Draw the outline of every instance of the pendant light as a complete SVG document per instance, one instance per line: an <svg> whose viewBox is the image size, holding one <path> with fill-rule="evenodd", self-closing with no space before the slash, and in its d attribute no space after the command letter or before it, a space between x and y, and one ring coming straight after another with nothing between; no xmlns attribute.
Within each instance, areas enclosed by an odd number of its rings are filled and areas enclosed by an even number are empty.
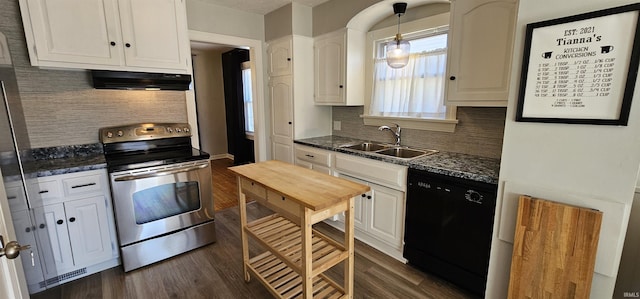
<svg viewBox="0 0 640 299"><path fill-rule="evenodd" d="M401 68L407 65L409 57L410 49L410 45L408 41L402 39L400 32L400 18L406 11L407 3L394 3L393 6L394 12L398 17L398 31L393 41L388 42L386 46L387 51L386 54L387 64L392 68Z"/></svg>

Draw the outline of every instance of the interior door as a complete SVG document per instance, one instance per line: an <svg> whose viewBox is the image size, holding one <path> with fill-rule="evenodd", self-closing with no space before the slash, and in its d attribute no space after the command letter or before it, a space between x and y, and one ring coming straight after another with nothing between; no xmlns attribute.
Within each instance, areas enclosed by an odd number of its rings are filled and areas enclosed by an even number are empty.
<svg viewBox="0 0 640 299"><path fill-rule="evenodd" d="M9 259L5 256L0 257L0 298L27 298L29 297L22 267L19 259ZM8 202L4 187L3 180L0 179L0 234L5 244L12 240L16 240L16 236L14 230L9 209ZM0 171L0 178L2 178L1 169Z"/></svg>
<svg viewBox="0 0 640 299"><path fill-rule="evenodd" d="M31 245L30 249L21 253L21 259L8 260L4 257L0 257L0 298L15 298L28 297L27 283L35 289L41 289L40 283L44 278L41 268L34 231L34 225L32 221L26 195L25 180L19 156L22 149L30 148L29 139L19 94L18 85L13 68L9 65L3 65L0 69L0 137L0 180L0 235L4 237L5 244L11 241L17 241L23 245ZM4 34L0 33L0 44L7 44ZM11 61L8 51L2 54L8 58L4 62ZM19 229L16 235L15 226ZM23 272L27 272L26 280ZM23 263L19 263L22 258Z"/></svg>

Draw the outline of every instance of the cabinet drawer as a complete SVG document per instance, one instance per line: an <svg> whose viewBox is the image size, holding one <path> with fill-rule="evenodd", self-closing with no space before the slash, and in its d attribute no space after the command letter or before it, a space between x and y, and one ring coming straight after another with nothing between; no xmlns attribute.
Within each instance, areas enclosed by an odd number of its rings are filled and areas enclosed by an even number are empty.
<svg viewBox="0 0 640 299"><path fill-rule="evenodd" d="M261 185L250 180L249 180L242 178L240 180L241 187L243 191L243 192L248 193L262 199L266 199L266 189Z"/></svg>
<svg viewBox="0 0 640 299"><path fill-rule="evenodd" d="M312 148L306 147L296 147L295 154L296 158L301 160L320 165L324 166L331 167L332 153L329 151L317 150Z"/></svg>
<svg viewBox="0 0 640 299"><path fill-rule="evenodd" d="M267 202L273 206L278 208L296 217L300 216L300 205L292 200L276 192L269 190L267 193Z"/></svg>
<svg viewBox="0 0 640 299"><path fill-rule="evenodd" d="M28 191L33 204L38 205L50 204L63 201L63 197L60 186L59 181L55 179L51 180L52 179L47 180L45 179L39 178L36 182L29 184Z"/></svg>
<svg viewBox="0 0 640 299"><path fill-rule="evenodd" d="M17 181L17 184L12 184L15 182L8 182L5 186L6 195L8 200L11 211L19 211L27 209L27 204L24 192L22 186L22 181Z"/></svg>
<svg viewBox="0 0 640 299"><path fill-rule="evenodd" d="M63 179L63 185L64 191L67 196L82 194L93 193L102 193L104 188L103 183L102 176L98 174L92 175L73 178Z"/></svg>
<svg viewBox="0 0 640 299"><path fill-rule="evenodd" d="M337 171L343 172L349 174L367 181L374 182L397 190L406 191L407 167L390 163L377 161L370 159L351 156L350 155L336 154L335 167Z"/></svg>

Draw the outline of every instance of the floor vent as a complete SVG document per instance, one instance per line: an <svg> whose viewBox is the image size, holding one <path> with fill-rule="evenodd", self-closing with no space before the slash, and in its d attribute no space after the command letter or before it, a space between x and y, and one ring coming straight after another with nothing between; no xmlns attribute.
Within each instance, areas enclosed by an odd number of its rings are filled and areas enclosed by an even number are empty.
<svg viewBox="0 0 640 299"><path fill-rule="evenodd" d="M76 270L50 278L45 281L40 282L40 287L43 288L49 285L56 284L63 281L77 276L82 275L87 273L86 268L83 268Z"/></svg>

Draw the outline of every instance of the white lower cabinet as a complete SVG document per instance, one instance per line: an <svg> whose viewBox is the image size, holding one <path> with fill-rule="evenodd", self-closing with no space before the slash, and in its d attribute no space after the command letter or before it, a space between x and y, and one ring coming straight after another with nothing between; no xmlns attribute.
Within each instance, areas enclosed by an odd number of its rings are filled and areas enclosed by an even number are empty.
<svg viewBox="0 0 640 299"><path fill-rule="evenodd" d="M405 195L403 192L372 183L368 183L372 191L372 199L367 198L368 205L366 208L366 214L370 216L367 223L367 231L377 238L395 248L402 250L403 232L404 219Z"/></svg>
<svg viewBox="0 0 640 299"><path fill-rule="evenodd" d="M64 273L74 268L69 232L68 232L66 222L62 219L66 219L63 203L34 208L35 219L37 228L36 233L39 241L42 247L41 251L43 255L44 269L45 278L51 278L57 276L59 272ZM58 220L62 223L57 224Z"/></svg>
<svg viewBox="0 0 640 299"><path fill-rule="evenodd" d="M67 272L76 268L80 268L110 259L112 255L111 239L110 235L106 208L107 204L104 196L95 196L36 208L35 213L38 224L45 224L47 230L40 230L38 235L42 244L48 244L52 247L50 254L54 259L45 259L46 273L47 278L56 276L61 272Z"/></svg>
<svg viewBox="0 0 640 299"><path fill-rule="evenodd" d="M65 282L107 269L118 265L119 253L115 233L115 226L106 170L94 170L90 171L39 178L28 186L31 195L40 194L39 198L31 197L35 222L32 228L38 241L38 251L41 257L43 271L45 282L31 280L43 278L36 275L27 275L28 283L31 291L37 284L42 287Z"/></svg>
<svg viewBox="0 0 640 299"><path fill-rule="evenodd" d="M371 190L356 199L354 203L354 227L361 232L356 231L356 238L361 239L373 247L378 249L398 259L402 259L403 232L404 220L405 194L404 192L373 183L361 180L348 175L340 174L337 176L370 186ZM339 223L344 223L344 215L340 214L338 218Z"/></svg>
<svg viewBox="0 0 640 299"><path fill-rule="evenodd" d="M327 174L332 174L332 165L333 155L331 151L323 150L297 144L295 146L295 164L303 167Z"/></svg>
<svg viewBox="0 0 640 299"><path fill-rule="evenodd" d="M27 250L21 251L20 256L23 267L25 273L25 277L28 282L38 282L42 280L42 270L40 262L39 252L37 246L36 237L34 233L35 228L32 224L32 221L28 210L24 209L19 211L12 211L11 214L13 223L17 237L21 245L27 244L31 247Z"/></svg>
<svg viewBox="0 0 640 299"><path fill-rule="evenodd" d="M407 167L390 163L375 160L316 148L295 143L295 163L300 166L314 170L330 174L370 186L370 191L357 197L354 202L354 218L355 238L402 262L406 262L402 255L403 243ZM324 222L344 231L344 214L338 214Z"/></svg>

